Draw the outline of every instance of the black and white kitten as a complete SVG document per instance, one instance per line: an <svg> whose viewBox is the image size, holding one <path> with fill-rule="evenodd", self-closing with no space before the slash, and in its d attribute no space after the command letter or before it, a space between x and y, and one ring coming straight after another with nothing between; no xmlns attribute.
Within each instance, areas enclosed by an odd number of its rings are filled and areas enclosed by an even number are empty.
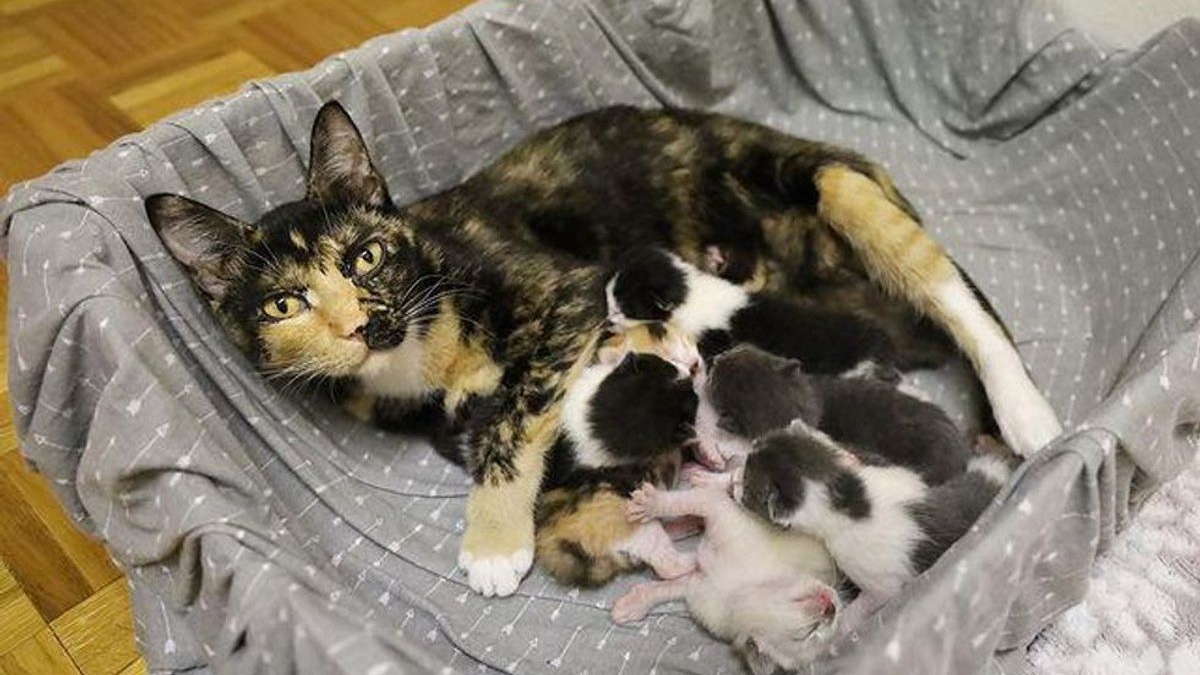
<svg viewBox="0 0 1200 675"><path fill-rule="evenodd" d="M896 351L886 332L871 321L852 312L802 306L793 301L762 292L754 293L699 269L661 248L638 248L618 259L606 288L610 321L619 324L631 321L671 321L696 338L706 362L736 344L749 343L776 354L800 360L813 373L834 374L859 369L881 379L898 380Z"/></svg>
<svg viewBox="0 0 1200 675"><path fill-rule="evenodd" d="M563 431L558 444L565 445L575 467L598 468L648 460L680 448L695 437L694 424L698 399L691 379L700 366L700 355L693 340L673 325L652 322L632 326L610 337L598 351L595 361L587 367L566 391L563 402Z"/></svg>
<svg viewBox="0 0 1200 675"><path fill-rule="evenodd" d="M630 494L644 482L666 487L674 483L683 446L695 437L694 422L698 401L691 379L701 360L694 342L677 328L667 324L641 323L607 337L594 359L566 390L562 411L562 431L548 458L543 493L539 498L536 514L535 557L539 565L562 584L595 588L619 574L647 564L660 578L674 578L689 573L696 564L692 555L676 550L671 540L691 533L695 527L683 522L667 527L657 521L639 524L627 522L623 514Z"/></svg>

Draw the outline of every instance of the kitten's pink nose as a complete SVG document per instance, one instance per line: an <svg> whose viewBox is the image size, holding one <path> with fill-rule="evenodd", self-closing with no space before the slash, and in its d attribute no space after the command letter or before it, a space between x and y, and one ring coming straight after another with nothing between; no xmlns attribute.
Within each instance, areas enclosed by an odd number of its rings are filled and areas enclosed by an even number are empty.
<svg viewBox="0 0 1200 675"><path fill-rule="evenodd" d="M823 616L830 617L834 615L836 611L836 600L832 591L828 590L823 590L816 593L814 597L814 601Z"/></svg>

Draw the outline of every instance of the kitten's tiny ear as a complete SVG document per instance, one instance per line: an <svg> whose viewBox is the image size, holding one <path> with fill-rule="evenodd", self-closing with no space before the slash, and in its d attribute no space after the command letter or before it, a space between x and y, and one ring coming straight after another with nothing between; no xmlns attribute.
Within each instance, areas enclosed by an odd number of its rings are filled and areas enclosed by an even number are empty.
<svg viewBox="0 0 1200 675"><path fill-rule="evenodd" d="M742 653L750 670L753 675L772 675L777 672L778 666L772 658L762 651L754 637L751 637L747 639L742 648Z"/></svg>
<svg viewBox="0 0 1200 675"><path fill-rule="evenodd" d="M801 417L797 417L789 422L787 429L791 433L801 435L812 435L813 428Z"/></svg>
<svg viewBox="0 0 1200 675"><path fill-rule="evenodd" d="M800 361L793 359L788 359L779 366L779 371L791 378L800 378L806 375L803 365Z"/></svg>
<svg viewBox="0 0 1200 675"><path fill-rule="evenodd" d="M379 209L391 203L384 178L373 166L365 142L346 110L338 102L329 102L319 110L313 126L308 180L307 199L323 203L359 204Z"/></svg>
<svg viewBox="0 0 1200 675"><path fill-rule="evenodd" d="M836 461L839 466L852 471L856 471L862 467L862 462L860 458L848 450L838 447L834 451Z"/></svg>
<svg viewBox="0 0 1200 675"><path fill-rule="evenodd" d="M252 228L244 222L200 203L181 196L169 194L156 194L146 199L145 206L150 222L172 255L188 269L198 286L211 298L218 301L222 300L241 263Z"/></svg>

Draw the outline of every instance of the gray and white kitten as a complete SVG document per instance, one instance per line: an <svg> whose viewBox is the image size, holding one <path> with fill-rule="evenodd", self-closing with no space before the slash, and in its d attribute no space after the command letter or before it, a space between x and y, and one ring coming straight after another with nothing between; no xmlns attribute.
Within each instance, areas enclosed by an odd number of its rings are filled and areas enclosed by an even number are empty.
<svg viewBox="0 0 1200 675"><path fill-rule="evenodd" d="M942 409L888 383L868 378L812 375L797 361L776 356L749 345L740 345L718 356L707 373L698 378L699 405L696 423L700 452L707 465L721 467L731 458L742 457L752 451L752 442L799 419L830 436L866 462L894 464L915 472L926 484L935 485L963 472L971 451L965 436Z"/></svg>
<svg viewBox="0 0 1200 675"><path fill-rule="evenodd" d="M977 453L969 462L965 471L936 486L930 486L912 469L895 465L875 465L861 460L841 444L799 420L785 430L774 432L759 440L733 484L734 498L748 509L779 526L821 539L841 570L874 603L881 603L897 593L906 582L932 565L954 542L963 536L993 500L1010 475L1017 457L997 441L981 440Z"/></svg>

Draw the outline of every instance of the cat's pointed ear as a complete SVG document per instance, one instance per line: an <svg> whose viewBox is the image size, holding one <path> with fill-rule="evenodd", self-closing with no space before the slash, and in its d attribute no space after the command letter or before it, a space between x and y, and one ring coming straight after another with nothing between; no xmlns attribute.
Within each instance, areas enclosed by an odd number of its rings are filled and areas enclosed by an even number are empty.
<svg viewBox="0 0 1200 675"><path fill-rule="evenodd" d="M365 142L349 115L338 102L329 102L320 109L313 126L308 181L307 198L322 203L338 203L364 205L374 208L381 208L391 203L385 180L372 164Z"/></svg>
<svg viewBox="0 0 1200 675"><path fill-rule="evenodd" d="M208 296L217 301L221 301L244 259L252 227L244 222L197 202L181 196L169 194L157 194L146 199L145 206L150 222L170 252L191 274L196 283Z"/></svg>

